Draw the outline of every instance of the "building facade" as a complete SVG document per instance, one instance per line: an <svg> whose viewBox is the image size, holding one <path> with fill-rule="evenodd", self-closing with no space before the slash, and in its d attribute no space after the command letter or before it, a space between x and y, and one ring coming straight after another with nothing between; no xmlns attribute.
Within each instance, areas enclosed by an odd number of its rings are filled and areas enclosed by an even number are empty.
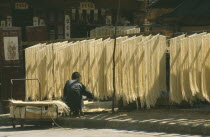
<svg viewBox="0 0 210 137"><path fill-rule="evenodd" d="M169 26L160 21L160 17L171 12L172 11L185 0L154 0L149 5L147 9L147 13L145 19L145 31L150 32L161 32L165 34L172 30L171 26Z"/></svg>
<svg viewBox="0 0 210 137"><path fill-rule="evenodd" d="M90 35L89 31L99 26L110 25L115 25L117 8L118 8L118 1L108 0L38 0L1 0L0 3L0 103L0 107L4 106L4 113L8 112L8 106L10 98L21 100L25 99L25 81L15 81L13 87L11 83L11 79L16 79L25 78L24 49L26 45L22 46L22 42L26 43L32 41L46 41L60 39L65 39L87 37ZM121 0L120 7L119 25L139 25L143 22L145 13L144 9L144 1L130 0ZM12 88L14 89L12 94Z"/></svg>
<svg viewBox="0 0 210 137"><path fill-rule="evenodd" d="M116 18L116 11L118 7L118 1L108 0L58 0L60 1L54 0L1 0L0 5L0 28L9 27L20 27L22 32L22 41L40 41L45 40L64 39L68 39L71 37L75 38L80 37L85 37L89 36L89 31L94 28L99 26L108 25L114 25ZM144 10L144 1L130 0L121 0L120 7L120 16L119 25L138 25L143 23L145 13Z"/></svg>

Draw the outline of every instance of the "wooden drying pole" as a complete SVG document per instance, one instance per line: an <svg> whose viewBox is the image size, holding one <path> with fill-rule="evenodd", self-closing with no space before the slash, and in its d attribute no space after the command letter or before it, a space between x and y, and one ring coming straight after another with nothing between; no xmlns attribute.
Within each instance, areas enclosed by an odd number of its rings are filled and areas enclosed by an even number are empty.
<svg viewBox="0 0 210 137"><path fill-rule="evenodd" d="M115 57L116 53L116 49L117 39L116 41L117 37L117 27L119 18L120 4L120 0L118 0L118 5L116 18L115 25L114 41L114 45L113 56L113 88L114 92L113 90L112 103L112 111L113 115L115 112L114 108L115 104L116 88L116 81L115 77L116 67Z"/></svg>

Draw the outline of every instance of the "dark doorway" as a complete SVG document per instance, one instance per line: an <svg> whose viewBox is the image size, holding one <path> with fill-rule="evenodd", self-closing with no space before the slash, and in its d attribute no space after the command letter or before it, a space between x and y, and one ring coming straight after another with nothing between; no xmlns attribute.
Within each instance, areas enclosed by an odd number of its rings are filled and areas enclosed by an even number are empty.
<svg viewBox="0 0 210 137"><path fill-rule="evenodd" d="M14 8L13 13L13 26L17 27L21 27L22 33L22 40L25 41L26 41L26 34L25 36L26 32L25 27L28 26L33 26L33 11L32 9L22 10L15 10Z"/></svg>

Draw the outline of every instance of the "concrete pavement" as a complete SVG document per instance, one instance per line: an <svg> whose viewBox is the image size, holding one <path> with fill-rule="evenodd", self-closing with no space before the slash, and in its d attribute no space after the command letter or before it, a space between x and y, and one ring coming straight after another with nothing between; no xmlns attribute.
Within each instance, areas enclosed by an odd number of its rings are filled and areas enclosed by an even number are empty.
<svg viewBox="0 0 210 137"><path fill-rule="evenodd" d="M5 126L0 128L0 137L110 137L108 136L115 137L158 137L156 136L163 137L193 137L191 136L193 135L181 134L169 134L161 132L162 133L154 132L134 131L121 130L109 129L91 129L81 128L77 129L73 128L46 128L35 126L27 126L23 129L19 128L13 129L11 127ZM202 136L192 136L194 137L200 137Z"/></svg>
<svg viewBox="0 0 210 137"><path fill-rule="evenodd" d="M205 110L199 109L152 109L150 110L143 110L128 112L119 112L115 114L107 113L100 113L90 112L84 116L79 118L61 117L56 121L60 127L76 128L91 128L112 129L135 130L141 131L152 132L157 132L176 133L196 135L205 135L210 136L210 113L209 109ZM6 125L10 124L9 115L0 115L0 129L2 124L6 124Z"/></svg>
<svg viewBox="0 0 210 137"><path fill-rule="evenodd" d="M114 114L109 113L93 114L89 114L79 118L62 117L58 119L58 124L64 127L85 128L100 128L117 129L136 130L154 132L180 133L186 134L199 135L210 135L210 111L202 111L198 109L152 109L150 110L144 110L129 112L121 112Z"/></svg>

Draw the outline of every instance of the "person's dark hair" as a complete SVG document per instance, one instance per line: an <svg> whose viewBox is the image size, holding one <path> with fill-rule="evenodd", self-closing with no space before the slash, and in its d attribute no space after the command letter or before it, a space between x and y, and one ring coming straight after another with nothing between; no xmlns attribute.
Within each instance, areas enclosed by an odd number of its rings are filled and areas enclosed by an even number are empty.
<svg viewBox="0 0 210 137"><path fill-rule="evenodd" d="M81 76L79 72L74 72L72 75L72 80L79 79Z"/></svg>

